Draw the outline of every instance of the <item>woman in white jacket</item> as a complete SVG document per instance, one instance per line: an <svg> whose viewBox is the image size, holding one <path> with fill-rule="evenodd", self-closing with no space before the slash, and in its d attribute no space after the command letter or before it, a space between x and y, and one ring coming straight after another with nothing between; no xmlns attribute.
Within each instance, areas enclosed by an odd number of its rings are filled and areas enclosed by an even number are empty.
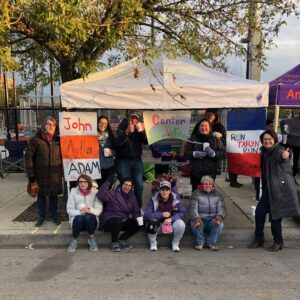
<svg viewBox="0 0 300 300"><path fill-rule="evenodd" d="M73 239L70 244L67 250L70 252L75 252L77 247L77 239L81 231L87 230L89 234L88 242L91 251L97 251L98 249L97 243L95 237L95 231L97 230L99 223L99 216L101 213L103 208L102 203L96 196L97 190L92 189L92 180L89 175L81 174L77 180L77 187L73 188L72 189L69 195L67 203L67 212L69 215L69 221L72 227Z"/></svg>

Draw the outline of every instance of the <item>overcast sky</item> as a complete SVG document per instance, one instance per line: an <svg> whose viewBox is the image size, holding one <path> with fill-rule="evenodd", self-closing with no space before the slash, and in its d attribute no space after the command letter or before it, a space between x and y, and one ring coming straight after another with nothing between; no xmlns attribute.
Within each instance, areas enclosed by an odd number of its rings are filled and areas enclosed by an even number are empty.
<svg viewBox="0 0 300 300"><path fill-rule="evenodd" d="M300 19L294 16L287 19L287 25L282 26L278 36L275 40L275 45L270 51L266 52L268 66L266 71L262 71L261 79L265 81L271 81L289 70L300 63ZM233 59L229 59L229 72L241 77L245 77L246 71L246 63L241 60Z"/></svg>

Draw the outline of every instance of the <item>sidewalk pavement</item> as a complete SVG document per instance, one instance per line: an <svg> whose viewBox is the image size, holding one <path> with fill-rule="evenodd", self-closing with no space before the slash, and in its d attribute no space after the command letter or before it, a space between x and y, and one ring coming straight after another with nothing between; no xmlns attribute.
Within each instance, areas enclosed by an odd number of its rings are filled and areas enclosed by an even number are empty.
<svg viewBox="0 0 300 300"><path fill-rule="evenodd" d="M0 247L15 247L31 249L46 247L66 247L71 239L71 231L69 222L64 222L58 226L46 221L40 228L33 227L35 222L16 222L12 221L26 209L35 202L35 199L28 196L26 192L27 179L23 173L12 173L0 180ZM250 177L239 176L238 180L245 185L240 188L235 188L229 187L229 183L225 181L225 175L223 174L216 179L217 188L223 193L227 209L227 217L224 222L225 228L223 233L220 238L219 243L221 247L243 247L252 241L254 232L254 218L252 215L251 205L256 205L254 188ZM300 224L296 223L293 219L289 218L283 220L283 233L286 245L292 244L300 247ZM132 244L137 247L148 247L148 243L145 232L141 231L131 239ZM100 247L110 247L110 234L107 233L97 232L97 240ZM181 242L181 247L192 247L194 243L194 239L187 225L185 234ZM170 245L171 239L166 236L158 237L159 247L166 247ZM144 206L149 198L151 191L151 184L144 183ZM271 244L272 240L270 229L270 223L267 221L265 233L267 244ZM82 233L79 238L79 247L86 247L87 234ZM184 199L184 203L188 208L188 199Z"/></svg>

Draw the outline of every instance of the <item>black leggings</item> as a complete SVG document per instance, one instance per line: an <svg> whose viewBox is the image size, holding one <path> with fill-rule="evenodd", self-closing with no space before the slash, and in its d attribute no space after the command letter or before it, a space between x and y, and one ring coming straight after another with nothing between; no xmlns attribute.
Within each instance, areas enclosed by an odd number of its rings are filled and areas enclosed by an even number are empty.
<svg viewBox="0 0 300 300"><path fill-rule="evenodd" d="M120 240L126 240L131 236L137 232L140 228L136 220L137 219L134 219L130 218L124 221L120 218L109 218L103 225L103 230L107 232L111 232L112 243L117 242ZM121 231L124 231L123 234L119 235Z"/></svg>
<svg viewBox="0 0 300 300"><path fill-rule="evenodd" d="M296 146L292 146L293 156L293 176L296 176L298 171L299 153L300 155L300 147Z"/></svg>

